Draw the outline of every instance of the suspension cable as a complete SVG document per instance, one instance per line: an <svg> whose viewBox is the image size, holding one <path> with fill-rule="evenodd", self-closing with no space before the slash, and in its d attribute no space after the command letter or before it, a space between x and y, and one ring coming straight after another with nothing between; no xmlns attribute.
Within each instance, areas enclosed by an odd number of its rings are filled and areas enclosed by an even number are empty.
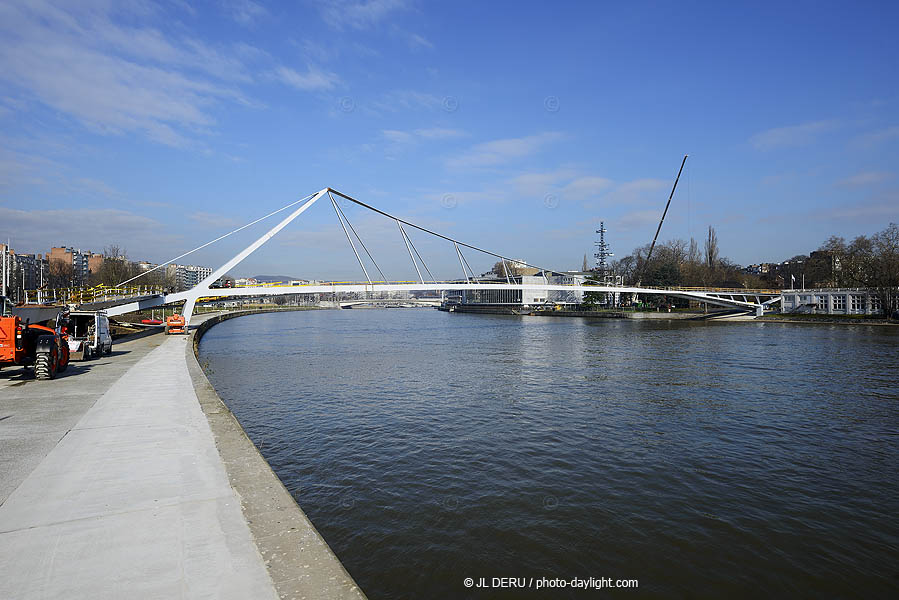
<svg viewBox="0 0 899 600"><path fill-rule="evenodd" d="M499 258L505 258L511 261L512 259L490 251L449 237L397 217L358 200L329 187L329 191L347 200L377 213L434 236L474 250L480 252ZM516 261L523 265L543 271L554 272L548 269L520 261Z"/></svg>
<svg viewBox="0 0 899 600"><path fill-rule="evenodd" d="M373 285L372 281L358 252L344 224L339 210L334 199L329 192L329 197L335 210L335 212L348 240L359 263L370 285Z"/></svg>
<svg viewBox="0 0 899 600"><path fill-rule="evenodd" d="M410 247L401 223L397 221L396 222L401 233L401 234L414 267L419 277L420 282L424 285L424 281L420 270L415 260Z"/></svg>
<svg viewBox="0 0 899 600"><path fill-rule="evenodd" d="M412 248L422 265L428 273L430 278L431 278L432 282L436 284L436 279L430 271L426 263L423 259L416 247L410 236L406 232L406 236Z"/></svg>
<svg viewBox="0 0 899 600"><path fill-rule="evenodd" d="M247 228L291 207L312 198L315 194L311 194L301 199L296 201L236 229L187 252L143 272L136 276L119 283L114 287L119 287L160 268L168 265L178 260L242 230Z"/></svg>
<svg viewBox="0 0 899 600"><path fill-rule="evenodd" d="M376 262L371 254L368 250L361 238L352 225L349 221L345 214L335 201L335 207L339 210L342 215L347 225L348 225L370 259L382 277L382 281L386 283L387 279Z"/></svg>

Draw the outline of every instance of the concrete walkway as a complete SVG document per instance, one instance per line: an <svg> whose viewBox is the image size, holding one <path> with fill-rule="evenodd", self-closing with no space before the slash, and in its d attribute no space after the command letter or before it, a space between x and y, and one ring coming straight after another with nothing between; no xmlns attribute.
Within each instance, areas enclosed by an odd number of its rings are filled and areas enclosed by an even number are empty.
<svg viewBox="0 0 899 600"><path fill-rule="evenodd" d="M0 591L1 599L194 598L342 598L365 599L361 592L209 386L192 354L190 337L155 335L116 346L114 357L73 365L56 380L43 383L6 370L0 377Z"/></svg>
<svg viewBox="0 0 899 600"><path fill-rule="evenodd" d="M128 369L96 402L9 496L0 510L0 598L278 598L215 447L210 428L196 398L184 358L185 336L157 338L161 343Z"/></svg>

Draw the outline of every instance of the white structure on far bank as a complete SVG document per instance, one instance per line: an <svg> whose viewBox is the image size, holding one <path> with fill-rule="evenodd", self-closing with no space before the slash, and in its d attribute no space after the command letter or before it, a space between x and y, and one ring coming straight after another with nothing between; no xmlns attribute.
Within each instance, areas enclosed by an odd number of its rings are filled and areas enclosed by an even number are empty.
<svg viewBox="0 0 899 600"><path fill-rule="evenodd" d="M806 289L782 290L782 312L786 313L795 312L804 312L816 314L849 315L870 315L883 313L880 298L870 290L865 288L825 288L821 289Z"/></svg>

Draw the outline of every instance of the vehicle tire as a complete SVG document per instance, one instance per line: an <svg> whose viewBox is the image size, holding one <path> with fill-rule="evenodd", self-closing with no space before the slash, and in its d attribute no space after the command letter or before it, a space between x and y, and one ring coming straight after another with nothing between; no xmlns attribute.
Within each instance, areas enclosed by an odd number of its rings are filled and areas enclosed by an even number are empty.
<svg viewBox="0 0 899 600"><path fill-rule="evenodd" d="M36 379L43 380L53 379L55 377L57 368L57 356L55 352L47 353L43 352L37 355L34 366L34 372Z"/></svg>
<svg viewBox="0 0 899 600"><path fill-rule="evenodd" d="M112 353L113 345L111 342L106 349L106 354L109 355L113 354Z"/></svg>

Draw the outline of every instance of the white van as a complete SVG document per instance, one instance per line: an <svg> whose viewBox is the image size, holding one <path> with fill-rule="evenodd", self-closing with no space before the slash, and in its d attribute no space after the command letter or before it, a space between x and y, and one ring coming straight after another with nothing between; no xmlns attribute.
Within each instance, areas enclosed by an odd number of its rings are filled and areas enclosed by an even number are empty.
<svg viewBox="0 0 899 600"><path fill-rule="evenodd" d="M82 360L89 360L104 353L111 354L113 343L110 330L108 317L104 311L72 311L70 315L68 331L69 338L68 342L72 358L78 358Z"/></svg>

